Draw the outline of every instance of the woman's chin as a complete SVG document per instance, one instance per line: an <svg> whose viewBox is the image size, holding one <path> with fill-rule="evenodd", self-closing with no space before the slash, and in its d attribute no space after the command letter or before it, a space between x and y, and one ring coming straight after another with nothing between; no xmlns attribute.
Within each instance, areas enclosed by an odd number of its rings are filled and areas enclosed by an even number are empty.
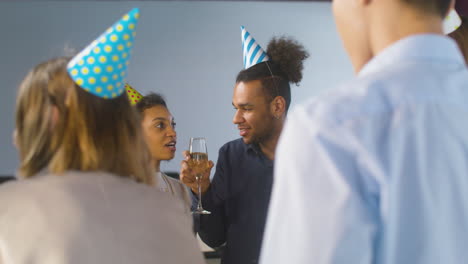
<svg viewBox="0 0 468 264"><path fill-rule="evenodd" d="M168 161L172 160L175 156L174 153L168 153L168 154L161 156L157 157L156 160L163 161Z"/></svg>

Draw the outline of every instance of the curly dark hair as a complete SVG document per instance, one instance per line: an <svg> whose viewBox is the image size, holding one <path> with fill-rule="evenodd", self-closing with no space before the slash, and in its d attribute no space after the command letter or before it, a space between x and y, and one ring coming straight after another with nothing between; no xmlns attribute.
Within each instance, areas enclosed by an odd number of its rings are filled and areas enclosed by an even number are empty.
<svg viewBox="0 0 468 264"><path fill-rule="evenodd" d="M291 99L290 83L298 84L302 79L303 61L310 56L309 54L302 45L292 38L284 37L273 37L270 41L267 48L267 53L271 60L260 63L239 72L236 78L236 83L243 82L247 82L255 80L260 80L268 101L269 103L277 96L282 96L286 102L286 113L289 108Z"/></svg>
<svg viewBox="0 0 468 264"><path fill-rule="evenodd" d="M142 114L147 109L151 108L155 106L161 105L167 108L166 102L162 96L162 95L155 93L152 92L148 94L142 97L142 98L136 105L137 110Z"/></svg>

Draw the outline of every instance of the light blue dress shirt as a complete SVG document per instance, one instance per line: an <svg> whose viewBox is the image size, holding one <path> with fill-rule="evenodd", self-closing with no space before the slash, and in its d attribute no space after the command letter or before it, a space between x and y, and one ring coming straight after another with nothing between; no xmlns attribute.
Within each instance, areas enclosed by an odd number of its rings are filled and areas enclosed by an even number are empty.
<svg viewBox="0 0 468 264"><path fill-rule="evenodd" d="M261 256L262 264L323 264L327 263L360 264L368 263L391 264L451 264L468 263L468 72L462 56L455 42L445 36L424 34L408 37L393 44L374 57L362 70L354 80L339 88L297 107L290 115L280 140L276 155L274 183Z"/></svg>

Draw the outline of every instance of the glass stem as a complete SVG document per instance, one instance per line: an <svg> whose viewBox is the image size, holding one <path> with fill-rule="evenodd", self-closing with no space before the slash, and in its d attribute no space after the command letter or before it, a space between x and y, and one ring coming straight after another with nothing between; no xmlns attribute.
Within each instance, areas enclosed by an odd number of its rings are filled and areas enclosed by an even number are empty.
<svg viewBox="0 0 468 264"><path fill-rule="evenodd" d="M197 209L198 211L202 211L203 210L202 206L201 195L202 197L201 192L201 186L200 181L201 183L201 178L198 174L196 177L198 188L198 204Z"/></svg>

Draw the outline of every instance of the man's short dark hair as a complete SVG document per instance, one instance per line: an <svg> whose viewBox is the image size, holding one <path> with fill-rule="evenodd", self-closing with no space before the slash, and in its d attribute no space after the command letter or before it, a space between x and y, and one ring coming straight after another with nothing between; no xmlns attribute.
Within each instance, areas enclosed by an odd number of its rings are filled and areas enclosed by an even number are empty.
<svg viewBox="0 0 468 264"><path fill-rule="evenodd" d="M445 16L448 12L450 6L451 0L400 0L410 5L415 7L420 8L426 12L435 13L442 17L446 17ZM456 0L459 1L463 1L461 0Z"/></svg>
<svg viewBox="0 0 468 264"><path fill-rule="evenodd" d="M161 105L167 108L167 107L166 103L164 99L160 94L154 93L150 93L146 95L136 104L136 107L141 114L147 109L157 106Z"/></svg>

